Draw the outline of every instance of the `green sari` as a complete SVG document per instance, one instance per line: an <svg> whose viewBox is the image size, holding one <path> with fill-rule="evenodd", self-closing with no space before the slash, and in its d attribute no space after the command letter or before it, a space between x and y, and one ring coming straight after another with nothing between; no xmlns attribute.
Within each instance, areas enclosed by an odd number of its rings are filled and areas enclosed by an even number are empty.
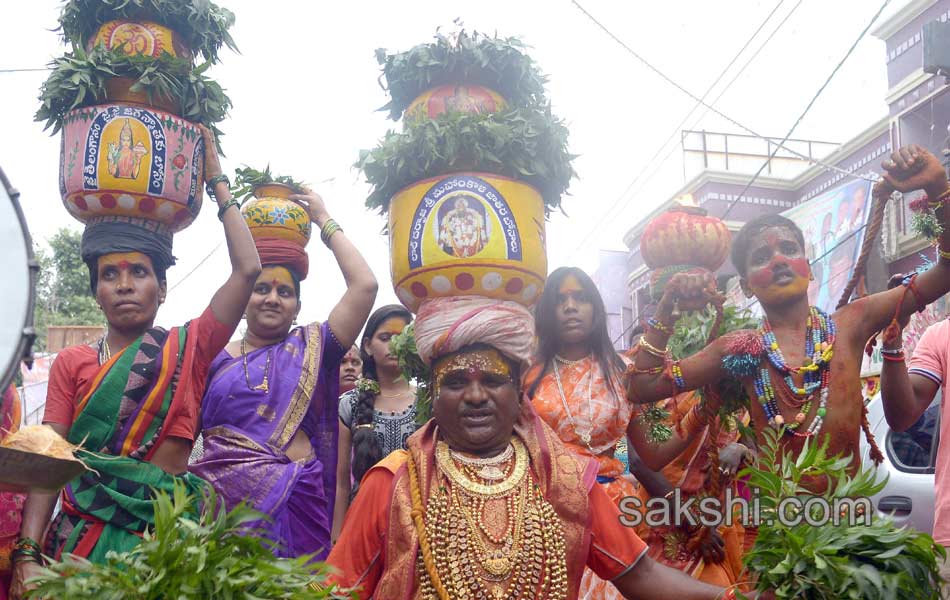
<svg viewBox="0 0 950 600"><path fill-rule="evenodd" d="M181 379L191 374L197 335L188 336L188 324L169 330L153 328L101 367L86 396L78 403L76 416L67 437L70 442L83 446L78 455L90 469L65 486L62 496L62 511L53 522L47 537L46 553L58 559L65 553L83 557L93 562L103 562L108 551L128 551L140 542L142 534L154 522L153 501L155 491L172 492L176 482L183 483L190 494L200 494L205 483L188 472L180 476L171 475L149 461L166 436L166 417L177 402L184 402L183 394L176 394Z"/></svg>

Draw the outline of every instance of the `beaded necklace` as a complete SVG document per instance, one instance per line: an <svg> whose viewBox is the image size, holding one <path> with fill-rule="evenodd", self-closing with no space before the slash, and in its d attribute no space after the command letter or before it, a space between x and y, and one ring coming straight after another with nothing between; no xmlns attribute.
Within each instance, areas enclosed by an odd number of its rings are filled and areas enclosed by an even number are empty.
<svg viewBox="0 0 950 600"><path fill-rule="evenodd" d="M787 364L767 318L763 319L761 336L768 364L762 366L753 380L755 392L770 424L775 427L786 425L786 434L792 436L807 437L819 432L826 412L830 378L830 365L836 333L835 325L831 316L816 307L811 306L806 324L805 359L801 367L793 367ZM777 403L778 398L791 407L799 409L793 423L785 424ZM815 417L804 434L795 431L804 423L817 395L819 402ZM772 383L768 363L783 377L785 387L776 388ZM802 387L797 386L792 374L803 374Z"/></svg>

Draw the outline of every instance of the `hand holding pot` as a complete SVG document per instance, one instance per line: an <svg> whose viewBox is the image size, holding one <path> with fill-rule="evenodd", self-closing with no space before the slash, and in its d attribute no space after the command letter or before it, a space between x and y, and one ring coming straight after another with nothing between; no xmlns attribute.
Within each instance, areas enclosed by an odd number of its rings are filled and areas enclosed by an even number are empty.
<svg viewBox="0 0 950 600"><path fill-rule="evenodd" d="M660 302L662 308L671 310L675 306L682 311L700 310L711 303L721 303L723 298L716 288L716 282L711 272L703 270L698 271L678 273L671 278L666 287Z"/></svg>
<svg viewBox="0 0 950 600"><path fill-rule="evenodd" d="M321 196L307 187L302 187L303 193L290 195L289 199L299 204L306 209L313 223L320 227L330 218L324 202Z"/></svg>
<svg viewBox="0 0 950 600"><path fill-rule="evenodd" d="M215 177L220 176L222 172L214 134L205 125L197 125L201 131L205 149L204 158L204 178L206 183Z"/></svg>

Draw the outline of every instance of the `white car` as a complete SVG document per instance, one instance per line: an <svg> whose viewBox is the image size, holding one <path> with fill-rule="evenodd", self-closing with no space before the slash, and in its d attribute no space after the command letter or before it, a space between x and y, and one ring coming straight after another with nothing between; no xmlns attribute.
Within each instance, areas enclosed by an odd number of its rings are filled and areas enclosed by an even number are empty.
<svg viewBox="0 0 950 600"><path fill-rule="evenodd" d="M934 516L935 493L934 482L936 452L939 441L939 425L941 393L939 390L934 400L918 421L905 432L892 431L885 420L880 391L868 403L868 417L872 432L884 456L884 462L876 468L878 479L888 475L889 479L884 489L872 498L872 502L879 515L890 515L897 526L907 525L923 532L932 533ZM867 468L875 466L869 457L869 448L863 435L861 439L861 453L862 465Z"/></svg>

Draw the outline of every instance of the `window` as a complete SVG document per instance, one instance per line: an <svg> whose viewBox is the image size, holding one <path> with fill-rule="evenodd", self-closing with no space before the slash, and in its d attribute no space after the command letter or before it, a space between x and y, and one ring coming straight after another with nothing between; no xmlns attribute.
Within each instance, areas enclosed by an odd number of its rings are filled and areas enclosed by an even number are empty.
<svg viewBox="0 0 950 600"><path fill-rule="evenodd" d="M934 473L937 447L939 440L940 404L940 393L913 426L904 432L888 431L886 445L889 458L898 470L911 473Z"/></svg>

